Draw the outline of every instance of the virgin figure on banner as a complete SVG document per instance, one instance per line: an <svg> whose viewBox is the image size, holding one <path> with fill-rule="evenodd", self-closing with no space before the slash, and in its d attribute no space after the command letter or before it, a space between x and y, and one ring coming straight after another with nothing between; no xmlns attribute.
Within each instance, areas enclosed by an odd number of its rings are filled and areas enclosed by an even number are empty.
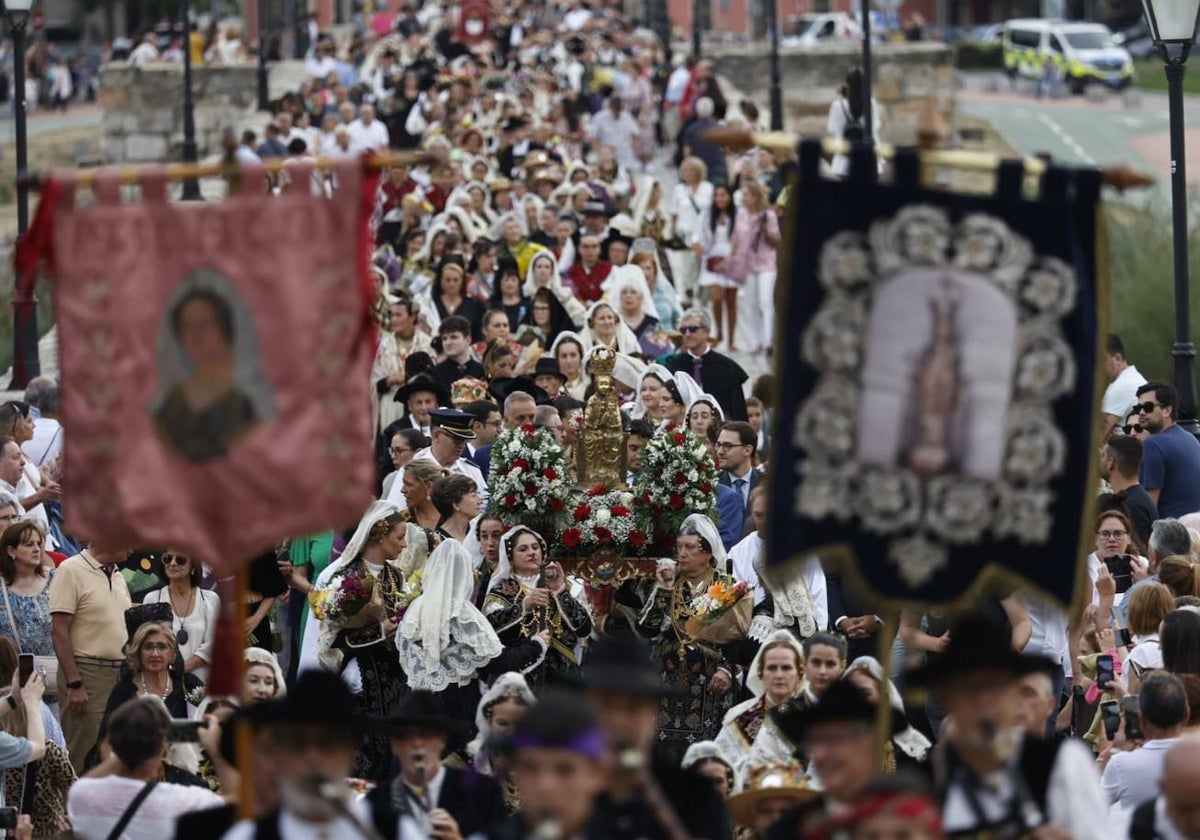
<svg viewBox="0 0 1200 840"><path fill-rule="evenodd" d="M1010 390L1017 349L1017 315L1010 300L986 280L961 272L920 270L904 273L882 285L872 305L868 321L858 436L859 459L864 464L909 470L924 479L951 473L979 479L997 478L1002 468Z"/></svg>
<svg viewBox="0 0 1200 840"><path fill-rule="evenodd" d="M160 390L149 408L159 437L171 451L189 461L201 463L219 459L260 424L274 419L277 413L272 388L261 369L252 315L233 284L216 269L205 267L194 269L168 298L159 335L157 353Z"/></svg>

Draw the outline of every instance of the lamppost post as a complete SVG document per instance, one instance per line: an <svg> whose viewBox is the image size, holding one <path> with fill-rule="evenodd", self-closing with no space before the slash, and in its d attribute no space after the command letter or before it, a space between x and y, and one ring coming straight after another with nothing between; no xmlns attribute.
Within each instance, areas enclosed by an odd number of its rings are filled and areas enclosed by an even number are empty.
<svg viewBox="0 0 1200 840"><path fill-rule="evenodd" d="M1190 309L1187 194L1183 100L1183 84L1188 56L1200 23L1200 0L1143 0L1144 9L1153 40L1163 57L1168 88L1169 124L1170 134L1175 337L1171 350L1174 361L1174 385L1177 392L1176 423L1192 435L1200 437L1194 370L1196 350L1190 334Z"/></svg>
<svg viewBox="0 0 1200 840"><path fill-rule="evenodd" d="M27 173L27 118L26 111L25 38L27 22L34 0L6 0L4 9L10 24L13 43L13 82L15 153L16 159L17 229L18 239L23 238L28 229L28 186L23 179ZM23 284L16 282L12 299L13 315L13 375L8 387L12 390L23 390L30 380L41 373L38 353L37 298L32 289L27 292L18 291Z"/></svg>
<svg viewBox="0 0 1200 840"><path fill-rule="evenodd" d="M191 25L189 0L181 0L181 13L185 35L183 70L183 140L182 155L184 163L193 164L198 160L194 111L191 52L190 43ZM187 201L198 200L202 198L197 178L190 178L183 181L181 198Z"/></svg>
<svg viewBox="0 0 1200 840"><path fill-rule="evenodd" d="M702 35L701 12L702 4L703 0L693 0L692 17L692 56L698 60L701 56L702 52Z"/></svg>
<svg viewBox="0 0 1200 840"><path fill-rule="evenodd" d="M270 106L267 60L267 36L265 22L264 6L267 0L257 0L256 7L258 34L258 56L257 79L258 111L270 111Z"/></svg>
<svg viewBox="0 0 1200 840"><path fill-rule="evenodd" d="M768 6L769 10L770 64L770 72L771 76L769 92L770 114L770 126L772 131L782 131L784 126L779 51L779 25L777 5L777 0L769 0Z"/></svg>

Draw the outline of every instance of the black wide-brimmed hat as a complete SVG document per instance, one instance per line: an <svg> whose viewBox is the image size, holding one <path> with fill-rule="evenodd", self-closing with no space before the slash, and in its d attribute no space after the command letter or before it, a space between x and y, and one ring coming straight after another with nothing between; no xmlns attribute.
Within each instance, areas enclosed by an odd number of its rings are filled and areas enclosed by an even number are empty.
<svg viewBox="0 0 1200 840"><path fill-rule="evenodd" d="M450 735L464 734L466 727L464 722L445 714L444 704L435 693L427 691L414 691L404 696L394 704L387 718L380 721L384 729L391 732L406 728L411 728L440 731Z"/></svg>
<svg viewBox="0 0 1200 840"><path fill-rule="evenodd" d="M550 400L549 395L528 376L523 375L516 377L503 377L493 378L489 383L489 393L501 404L512 392L521 391L527 393L534 399L536 405L547 404Z"/></svg>
<svg viewBox="0 0 1200 840"><path fill-rule="evenodd" d="M565 384L567 380L567 376L563 373L557 360L553 357L544 355L537 360L533 375L535 379L540 375L551 375L557 377Z"/></svg>
<svg viewBox="0 0 1200 840"><path fill-rule="evenodd" d="M1016 652L1009 643L1010 635L1001 624L979 613L972 613L964 616L951 627L949 642L944 652L909 672L906 678L907 685L914 687L932 687L942 684L952 677L977 670L996 670L1006 672L1015 678L1028 674L1051 670L1054 664L1047 658Z"/></svg>
<svg viewBox="0 0 1200 840"><path fill-rule="evenodd" d="M338 675L320 670L309 670L300 674L295 685L285 696L253 705L239 713L254 725L311 725L352 735L362 734L368 729L369 721L356 711L357 702L347 685Z"/></svg>
<svg viewBox="0 0 1200 840"><path fill-rule="evenodd" d="M656 660L650 647L637 639L626 637L601 636L589 648L579 683L586 688L653 697L672 697L678 694L677 690L662 681L662 667Z"/></svg>
<svg viewBox="0 0 1200 840"><path fill-rule="evenodd" d="M449 404L451 396L445 385L438 379L430 374L420 373L408 379L405 384L398 389L395 396L395 402L405 403L411 395L420 392L426 392L434 394L440 405Z"/></svg>
<svg viewBox="0 0 1200 840"><path fill-rule="evenodd" d="M806 694L802 694L771 709L769 714L781 733L794 745L801 745L807 732L814 726L828 723L859 722L872 725L877 721L878 706L869 700L863 691L849 682L838 681L828 688L815 705L810 705ZM890 735L894 735L907 728L907 721L889 708Z"/></svg>

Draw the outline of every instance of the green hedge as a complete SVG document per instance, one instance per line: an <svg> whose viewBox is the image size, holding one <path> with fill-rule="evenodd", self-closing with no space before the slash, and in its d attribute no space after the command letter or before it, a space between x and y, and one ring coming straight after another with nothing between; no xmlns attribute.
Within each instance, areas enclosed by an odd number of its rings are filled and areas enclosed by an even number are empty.
<svg viewBox="0 0 1200 840"><path fill-rule="evenodd" d="M955 65L957 69L966 70L1003 70L1003 51L1001 45L963 42L956 45L955 52Z"/></svg>

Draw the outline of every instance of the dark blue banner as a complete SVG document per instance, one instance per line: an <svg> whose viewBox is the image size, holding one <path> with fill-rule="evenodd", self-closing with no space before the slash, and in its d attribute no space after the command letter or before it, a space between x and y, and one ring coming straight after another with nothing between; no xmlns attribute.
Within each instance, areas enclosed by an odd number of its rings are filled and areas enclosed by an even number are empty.
<svg viewBox="0 0 1200 840"><path fill-rule="evenodd" d="M819 176L820 144L802 146L780 330L779 391L771 456L770 562L779 564L816 554L878 601L935 604L957 601L989 573L1029 582L1064 603L1071 603L1082 580L1092 523L1085 522L1096 487L1094 468L1099 331L1096 255L1100 178L1098 171L1051 169L1042 176L1037 199L1023 197L1021 163L1002 166L995 194L980 197L921 188L915 152L897 155L895 183L876 183L874 159L867 150L856 153L848 181L830 181Z"/></svg>

